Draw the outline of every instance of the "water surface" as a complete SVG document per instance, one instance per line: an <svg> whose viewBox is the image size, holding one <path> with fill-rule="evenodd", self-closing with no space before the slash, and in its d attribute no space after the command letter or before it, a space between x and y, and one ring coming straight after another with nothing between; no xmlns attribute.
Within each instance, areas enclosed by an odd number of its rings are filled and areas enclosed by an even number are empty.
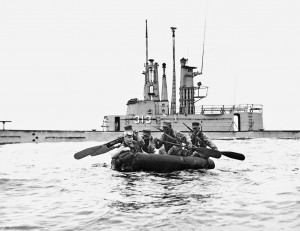
<svg viewBox="0 0 300 231"><path fill-rule="evenodd" d="M284 139L252 139L250 140L214 140L220 150L241 152L246 156L246 161L240 161L228 158L224 156L220 159L214 159L217 168L210 170L192 170L169 173L149 173L145 172L129 173L120 173L110 169L110 153L78 160L73 159L73 153L100 143L95 142L67 143L13 144L0 146L0 230L207 230L300 230L300 189L299 170L300 140Z"/></svg>

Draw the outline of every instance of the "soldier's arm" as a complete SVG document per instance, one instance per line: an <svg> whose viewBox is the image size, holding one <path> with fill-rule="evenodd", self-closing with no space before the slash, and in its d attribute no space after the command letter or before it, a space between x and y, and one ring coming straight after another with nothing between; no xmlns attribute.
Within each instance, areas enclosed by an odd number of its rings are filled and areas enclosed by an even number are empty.
<svg viewBox="0 0 300 231"><path fill-rule="evenodd" d="M185 136L186 144L189 148L192 148L192 142L190 136L186 135L183 136Z"/></svg>
<svg viewBox="0 0 300 231"><path fill-rule="evenodd" d="M217 146L209 139L207 135L205 135L202 131L202 135L204 143L212 149L217 150L218 150Z"/></svg>
<svg viewBox="0 0 300 231"><path fill-rule="evenodd" d="M114 150L113 150L111 154L112 154L112 159L114 159L118 157L122 152L126 151L130 151L130 148L128 147L123 146L125 145L121 145L120 147Z"/></svg>
<svg viewBox="0 0 300 231"><path fill-rule="evenodd" d="M153 144L149 144L148 149L148 153L152 154L155 153L155 145Z"/></svg>
<svg viewBox="0 0 300 231"><path fill-rule="evenodd" d="M192 147L192 141L190 136L186 136L186 141L188 146L191 147Z"/></svg>
<svg viewBox="0 0 300 231"><path fill-rule="evenodd" d="M136 136L136 141L139 146L142 147L145 145L144 139L136 132L134 132L135 138Z"/></svg>
<svg viewBox="0 0 300 231"><path fill-rule="evenodd" d="M175 137L176 135L176 139L180 141L181 143L185 143L187 146L191 148L192 147L192 143L190 137L191 136L186 136L186 135L180 132L176 132Z"/></svg>
<svg viewBox="0 0 300 231"><path fill-rule="evenodd" d="M194 140L195 136L191 131L189 134L189 137L193 145L195 145L195 138Z"/></svg>
<svg viewBox="0 0 300 231"><path fill-rule="evenodd" d="M158 139L154 138L154 140L155 148L158 149L162 147L163 143L164 142L159 141ZM164 135L162 135L160 139L160 140L164 140Z"/></svg>

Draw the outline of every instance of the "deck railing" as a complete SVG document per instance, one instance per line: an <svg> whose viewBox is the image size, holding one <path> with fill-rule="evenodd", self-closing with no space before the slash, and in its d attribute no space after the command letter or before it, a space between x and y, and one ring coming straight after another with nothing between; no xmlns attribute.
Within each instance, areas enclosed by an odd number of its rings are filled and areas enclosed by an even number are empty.
<svg viewBox="0 0 300 231"><path fill-rule="evenodd" d="M238 112L258 113L262 113L263 111L263 106L259 104L241 104L237 105L206 105L196 106L195 109L195 114L226 114Z"/></svg>

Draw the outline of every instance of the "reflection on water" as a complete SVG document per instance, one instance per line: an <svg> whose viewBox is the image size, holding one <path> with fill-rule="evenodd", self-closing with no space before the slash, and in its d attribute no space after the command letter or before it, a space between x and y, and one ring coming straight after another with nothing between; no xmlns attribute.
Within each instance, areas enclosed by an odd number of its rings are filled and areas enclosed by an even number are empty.
<svg viewBox="0 0 300 231"><path fill-rule="evenodd" d="M181 190L184 188L188 189L191 182L200 179L193 176L187 177L183 177L180 172L175 172L173 173L160 174L154 173L125 173L113 174L116 179L119 179L119 183L112 188L112 192L119 192L122 197L122 201L119 200L113 201L108 205L112 208L114 208L121 212L129 212L134 211L138 212L138 210L142 209L165 208L180 206L187 206L192 201L198 201L198 203L205 203L206 200L210 198L210 194L193 193L189 190ZM204 187L207 182L199 182L199 187Z"/></svg>
<svg viewBox="0 0 300 231"><path fill-rule="evenodd" d="M216 168L212 170L191 170L168 173L149 173L145 172L127 173L116 172L110 169L110 154L106 154L77 160L72 157L74 153L85 148L100 144L94 142L72 143L51 143L6 145L0 146L0 202L0 229L18 230L22 229L31 230L200 230L204 229L215 230L300 230L300 184L299 180L300 152L300 140L259 139L250 140L216 140L220 150L239 152L245 154L246 160L242 162L225 157L215 160Z"/></svg>

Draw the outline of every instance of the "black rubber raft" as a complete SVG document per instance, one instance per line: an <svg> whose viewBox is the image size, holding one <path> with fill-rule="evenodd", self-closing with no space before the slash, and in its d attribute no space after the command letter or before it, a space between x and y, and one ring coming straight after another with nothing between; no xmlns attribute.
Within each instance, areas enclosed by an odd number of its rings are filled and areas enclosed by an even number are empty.
<svg viewBox="0 0 300 231"><path fill-rule="evenodd" d="M126 172L135 171L145 171L166 172L177 171L191 169L214 169L216 164L210 158L206 159L198 157L186 156L177 156L169 155L151 154L141 153L139 152L134 154L130 152L124 152L116 159L112 159L112 169L119 171L128 171Z"/></svg>

